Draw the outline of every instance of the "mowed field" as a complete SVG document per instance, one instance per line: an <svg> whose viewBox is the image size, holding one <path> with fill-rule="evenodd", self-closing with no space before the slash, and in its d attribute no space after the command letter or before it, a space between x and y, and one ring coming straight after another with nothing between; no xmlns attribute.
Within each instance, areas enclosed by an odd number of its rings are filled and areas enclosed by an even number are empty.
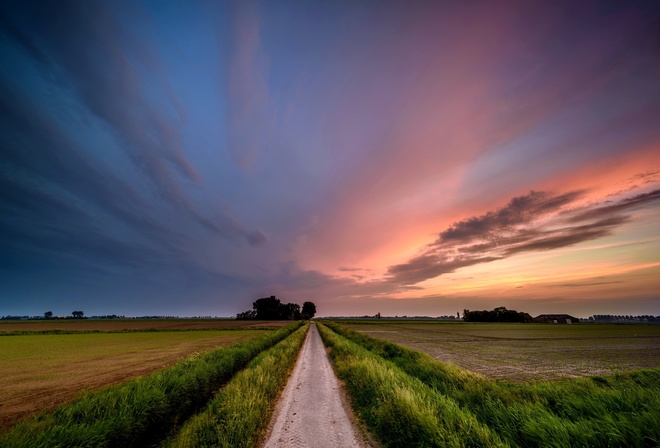
<svg viewBox="0 0 660 448"><path fill-rule="evenodd" d="M596 375L606 375L643 368L660 367L660 325L650 324L612 324L590 323L569 325L473 323L426 321L361 321L341 320L341 325L348 329L361 332L373 337L389 341L422 351L440 361L452 363L469 370L494 378L515 381L568 378Z"/></svg>
<svg viewBox="0 0 660 448"><path fill-rule="evenodd" d="M248 328L261 327L271 328L285 326L287 321L249 321L229 319L115 319L109 320L69 319L54 319L52 320L15 321L0 321L0 334L6 332L37 331L50 331L54 330L69 331L98 331L147 330L151 329L158 330L183 330L216 329Z"/></svg>
<svg viewBox="0 0 660 448"><path fill-rule="evenodd" d="M269 331L263 323L198 319L189 321L169 320L150 320L54 322L18 322L0 325L0 331L16 333L0 335L0 421L0 433L25 417L55 408L78 397L84 391L92 391L170 366L180 360L196 353L232 344L236 342L256 338ZM158 331L148 331L149 327ZM54 331L65 331L61 334Z"/></svg>

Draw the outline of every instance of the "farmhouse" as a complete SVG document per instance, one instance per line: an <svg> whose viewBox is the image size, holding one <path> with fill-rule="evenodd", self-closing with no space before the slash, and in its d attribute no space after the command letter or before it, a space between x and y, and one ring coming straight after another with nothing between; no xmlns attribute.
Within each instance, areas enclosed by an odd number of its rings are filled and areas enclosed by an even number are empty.
<svg viewBox="0 0 660 448"><path fill-rule="evenodd" d="M542 314L534 318L534 322L547 323L564 324L564 323L568 324L579 323L579 319L574 317L567 314Z"/></svg>

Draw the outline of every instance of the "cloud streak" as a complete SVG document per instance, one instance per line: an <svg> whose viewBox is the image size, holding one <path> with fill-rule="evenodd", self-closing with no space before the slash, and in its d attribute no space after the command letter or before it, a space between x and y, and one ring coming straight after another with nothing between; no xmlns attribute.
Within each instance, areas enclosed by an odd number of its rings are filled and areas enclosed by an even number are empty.
<svg viewBox="0 0 660 448"><path fill-rule="evenodd" d="M1 85L3 116L15 126L4 133L3 157L21 171L21 175L46 179L57 187L62 187L71 195L103 208L114 217L151 238L160 236L159 242L168 245L174 237L173 233L160 223L165 208L180 214L216 235L234 241L242 240L253 246L264 244L268 238L261 229L249 229L236 218L216 207L206 206L203 213L189 194L192 187L194 197L207 194L200 175L184 151L182 137L186 111L162 73L156 52L122 23L108 5L102 2L92 1L82 4L66 0L57 5L48 2L20 11L4 10L5 21L14 25L3 31L16 44L24 48L43 69L62 68L54 71L55 86L62 94L71 88L80 104L67 112L88 122L90 116L99 119L97 126L108 129L122 151L117 157L130 161L131 171L141 177L139 182L114 172L93 158L91 149L82 147L66 135L67 131L39 105L10 85ZM146 93L150 84L160 85L168 93L165 108L150 101ZM16 25L12 14L19 17L24 28L34 30L29 35ZM18 148L27 140L31 140L29 150ZM175 111L173 115L165 113L168 107Z"/></svg>
<svg viewBox="0 0 660 448"><path fill-rule="evenodd" d="M660 190L655 190L619 200L609 205L595 204L581 207L578 202L584 195L583 190L560 194L532 191L526 195L513 198L507 205L499 209L459 221L439 233L437 240L421 249L421 255L414 257L403 263L389 267L386 274L386 282L394 285L409 286L470 266L504 259L522 253L554 250L609 236L618 228L631 221L632 216L628 213L638 208L657 207L660 203Z"/></svg>

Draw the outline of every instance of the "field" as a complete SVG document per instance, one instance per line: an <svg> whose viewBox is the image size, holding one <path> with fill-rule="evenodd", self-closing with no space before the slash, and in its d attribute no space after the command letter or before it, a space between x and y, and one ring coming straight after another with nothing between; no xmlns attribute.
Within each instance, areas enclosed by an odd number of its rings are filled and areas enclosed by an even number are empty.
<svg viewBox="0 0 660 448"><path fill-rule="evenodd" d="M220 429L228 434L241 434L241 438L256 440L267 423L273 404L273 399L292 364L308 326L299 321L275 330L236 330L215 330L216 333L234 333L240 338L240 332L255 334L240 342L195 354L179 361L170 367L160 369L147 375L133 378L97 391L82 394L79 398L48 413L42 413L35 418L23 420L0 436L0 447L74 446L81 447L112 447L117 446L136 447L161 445L170 437L175 437L190 418L212 405L217 406L219 396L225 397L230 403L246 403L250 410L249 418L241 407L237 408L238 415L232 410ZM197 332L149 332L98 334L68 334L64 336L115 336L191 334L209 332L204 330ZM270 395L264 395L262 385L270 381ZM271 376L275 364L279 373L277 379ZM24 336L3 336L8 339L20 338ZM60 335L48 333L47 338ZM187 439L180 440L185 444Z"/></svg>
<svg viewBox="0 0 660 448"><path fill-rule="evenodd" d="M546 379L571 378L593 375L605 375L642 368L660 367L660 325L648 324L584 324L568 325L536 324L504 324L425 321L357 321L345 320L340 323L346 328L422 351L440 361L452 363L471 371L480 373L488 377L516 381Z"/></svg>
<svg viewBox="0 0 660 448"><path fill-rule="evenodd" d="M19 322L1 325L2 331L10 331L19 335L0 335L0 379L0 432L22 419L40 411L53 409L76 398L84 391L96 390L139 375L144 375L169 366L182 359L195 353L229 345L239 341L257 338L267 331L259 329L239 329L247 323L215 320L201 321L155 320L127 321ZM191 330L195 328L218 328L213 330L175 331L173 330ZM146 331L153 327L160 331ZM97 330L106 331L99 333L89 333ZM131 332L116 332L124 330Z"/></svg>
<svg viewBox="0 0 660 448"><path fill-rule="evenodd" d="M638 369L605 376L594 376L569 379L510 382L491 378L448 363L441 362L422 352L347 329L356 325L325 322L318 327L334 363L335 371L345 384L355 411L373 434L387 447L431 446L436 447L569 447L651 447L660 444L660 368ZM492 334L505 334L515 327L492 325L498 332ZM371 325L370 330L387 328L387 324ZM437 327L425 326L427 333Z"/></svg>
<svg viewBox="0 0 660 448"><path fill-rule="evenodd" d="M251 321L227 319L117 319L109 320L67 319L55 319L53 320L11 321L0 321L0 333L9 332L35 331L91 331L158 330L184 330L244 328L265 327L271 328L285 326L287 321Z"/></svg>
<svg viewBox="0 0 660 448"><path fill-rule="evenodd" d="M660 445L660 326L637 324L624 325L606 324L553 325L447 323L435 321L346 320L316 323L337 375L344 383L356 415L383 446L503 447L624 446L646 447ZM265 323L211 320L165 321L125 321L105 322L55 322L28 322L10 323L0 331L0 427L0 447L71 446L88 447L137 446L251 446L262 437L278 395L288 377L309 325L299 321L288 325ZM315 353L326 353L320 344ZM314 401L313 395L300 398Z"/></svg>

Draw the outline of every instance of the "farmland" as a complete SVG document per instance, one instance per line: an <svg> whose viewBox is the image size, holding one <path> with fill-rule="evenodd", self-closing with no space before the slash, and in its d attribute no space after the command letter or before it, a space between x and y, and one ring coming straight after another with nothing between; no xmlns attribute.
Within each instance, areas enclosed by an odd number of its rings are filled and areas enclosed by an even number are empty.
<svg viewBox="0 0 660 448"><path fill-rule="evenodd" d="M319 328L324 341L329 348L337 375L344 380L354 409L370 430L386 447L424 446L539 447L579 446L600 447L625 446L657 446L660 438L660 368L634 370L613 375L569 379L514 382L491 379L452 364L437 361L425 353L346 329L353 325L324 322Z"/></svg>
<svg viewBox="0 0 660 448"><path fill-rule="evenodd" d="M488 377L516 381L569 378L593 375L605 375L642 368L660 367L660 325L648 324L589 324L567 325L537 324L506 324L423 321L357 321L345 320L340 322L346 328L421 351L440 361L452 363L471 371L480 373Z"/></svg>
<svg viewBox="0 0 660 448"><path fill-rule="evenodd" d="M9 332L0 337L0 377L4 379L0 385L0 432L21 419L41 411L53 409L76 398L84 391L92 391L167 367L192 354L226 346L237 342L256 338L266 333L266 329L241 329L245 324L238 326L236 321L184 321L172 320L144 321L129 320L112 322L102 321L36 322L17 322L3 325L1 330ZM218 328L214 330L193 330L197 328ZM147 331L150 327L159 331Z"/></svg>
<svg viewBox="0 0 660 448"><path fill-rule="evenodd" d="M660 438L660 366L657 359L658 327L650 325L542 325L343 320L316 324L333 363L333 370L344 383L356 415L382 445L394 447L425 446L541 447L558 446L656 446ZM41 328L6 331L0 336L0 374L6 381L0 386L2 409L15 411L0 435L1 447L68 446L252 446L262 438L280 390L286 382L309 326L300 321L275 330L269 326L241 328L232 321L228 328L190 327L76 328ZM56 409L12 425L19 417ZM319 405L295 417L305 420ZM34 410L19 410L26 403L34 404ZM302 402L315 399L308 394L299 398ZM322 344L315 351L326 357Z"/></svg>
<svg viewBox="0 0 660 448"><path fill-rule="evenodd" d="M255 368L271 359L279 361L280 383L291 365L307 327L301 328L304 322L296 322L274 331L256 331L256 336L224 348L218 348L188 357L167 368L108 387L96 392L83 394L80 398L49 413L19 423L0 438L0 446L32 447L37 446L150 446L163 441L169 435L175 434L183 423L196 412L203 409L216 392L241 371L254 359L259 358L249 365ZM263 418L272 409L272 400L262 400L253 420L259 422L250 429L232 428L254 437L258 437L260 429L268 420ZM249 395L260 396L259 386L264 373L258 373L252 382L243 383L231 395L233 400L240 400ZM276 380L272 393L276 393L279 384ZM235 422L226 426L231 427Z"/></svg>
<svg viewBox="0 0 660 448"><path fill-rule="evenodd" d="M60 331L64 332L85 331L128 331L151 330L169 330L230 329L265 327L269 328L285 326L287 321L242 321L231 319L115 319L99 320L77 319L54 319L52 320L36 320L0 321L0 333L13 332L51 332Z"/></svg>

